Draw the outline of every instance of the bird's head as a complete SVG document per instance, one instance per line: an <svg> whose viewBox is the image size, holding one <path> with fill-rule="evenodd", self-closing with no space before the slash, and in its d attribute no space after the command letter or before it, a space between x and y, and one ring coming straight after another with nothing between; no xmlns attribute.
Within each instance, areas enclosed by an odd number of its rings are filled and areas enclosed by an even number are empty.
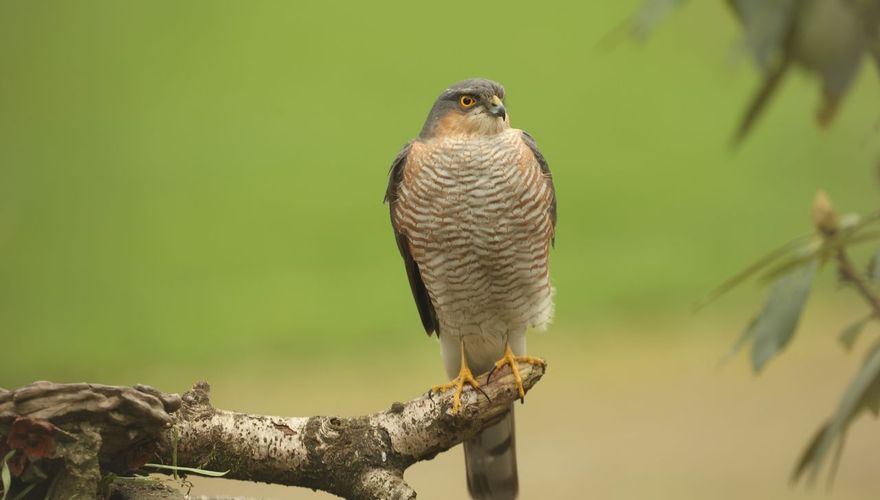
<svg viewBox="0 0 880 500"><path fill-rule="evenodd" d="M504 89L499 83L484 79L470 79L455 83L445 90L436 100L419 137L425 139L433 137L471 135L493 135L509 128L509 119L504 104Z"/></svg>

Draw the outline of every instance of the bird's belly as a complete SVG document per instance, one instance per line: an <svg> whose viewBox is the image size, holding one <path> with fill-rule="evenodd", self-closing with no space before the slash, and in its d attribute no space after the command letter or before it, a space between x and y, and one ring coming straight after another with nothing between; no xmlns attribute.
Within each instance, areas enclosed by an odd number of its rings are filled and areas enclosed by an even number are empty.
<svg viewBox="0 0 880 500"><path fill-rule="evenodd" d="M488 335L496 338L523 331L529 326L542 327L548 323L552 315L552 290L549 279L548 257L552 227L547 186L539 166L521 140L521 132L512 130L479 140L471 137L445 139L428 147L415 147L392 215L406 235L412 256L417 265L437 315L441 337Z"/></svg>
<svg viewBox="0 0 880 500"><path fill-rule="evenodd" d="M548 247L546 232L537 224L530 222L536 219L516 202L517 197L496 188L498 184L505 182L503 172L497 172L494 179L479 179L446 193L452 202L445 209L437 212L430 242L422 248L422 260L430 271L423 277L437 312L441 333L455 335L481 335L504 336L515 330L523 330L528 326L544 326L553 314L547 261ZM487 178L493 173L487 169Z"/></svg>

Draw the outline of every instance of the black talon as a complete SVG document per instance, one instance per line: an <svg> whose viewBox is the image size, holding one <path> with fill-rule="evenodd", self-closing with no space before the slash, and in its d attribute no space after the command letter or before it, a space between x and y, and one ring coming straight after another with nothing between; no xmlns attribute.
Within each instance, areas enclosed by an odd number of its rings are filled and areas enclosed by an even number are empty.
<svg viewBox="0 0 880 500"><path fill-rule="evenodd" d="M491 402L491 398L489 398L489 397L481 387L477 386L476 389L484 395L482 396L485 396L487 400L487 402ZM488 383L488 379L487 377L487 381Z"/></svg>
<svg viewBox="0 0 880 500"><path fill-rule="evenodd" d="M487 377L487 382L488 384L491 380L491 377L494 372L497 368L497 366L495 365L493 365L492 369L488 372Z"/></svg>

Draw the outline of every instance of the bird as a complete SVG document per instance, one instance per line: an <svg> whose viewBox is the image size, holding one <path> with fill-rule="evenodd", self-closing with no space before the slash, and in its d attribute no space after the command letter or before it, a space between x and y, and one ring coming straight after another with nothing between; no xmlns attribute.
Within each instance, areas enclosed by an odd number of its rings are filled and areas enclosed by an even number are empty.
<svg viewBox="0 0 880 500"><path fill-rule="evenodd" d="M510 366L521 399L525 394L517 363L544 364L542 359L526 355L526 332L528 328L546 329L554 313L554 292L549 273L549 254L556 241L556 194L549 166L532 136L510 126L503 85L487 79L469 79L452 84L437 97L418 136L403 147L391 164L385 198L390 210L392 228L424 330L439 337L441 356L450 382L432 387L432 392L454 391L451 413L458 414L464 388L480 389L474 375ZM464 443L467 485L472 499L509 499L518 496L513 404L503 418Z"/></svg>

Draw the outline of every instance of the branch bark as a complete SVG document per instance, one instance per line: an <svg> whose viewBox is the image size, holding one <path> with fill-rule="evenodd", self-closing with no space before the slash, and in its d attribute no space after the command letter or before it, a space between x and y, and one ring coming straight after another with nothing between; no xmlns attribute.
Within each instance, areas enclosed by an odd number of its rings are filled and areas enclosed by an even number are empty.
<svg viewBox="0 0 880 500"><path fill-rule="evenodd" d="M216 409L209 402L210 385L198 382L182 398L141 385L133 388L82 384L54 384L41 381L13 391L0 392L0 436L9 437L14 423L23 421L47 421L56 426L55 441L78 443L87 438L93 451L96 440L110 445L100 446L98 460L103 470L123 471L143 466L146 461L173 464L175 452L177 466L230 472L224 477L323 490L350 499L415 499L416 493L403 479L404 470L418 461L427 460L469 438L502 417L518 396L509 367L496 371L488 382L486 373L478 378L483 392L466 390L459 415L451 415L452 392L425 395L403 403L396 402L387 410L363 416L347 417L332 416L282 417L246 414ZM543 375L546 368L524 363L518 365L526 391L532 388ZM26 467L48 469L50 478L54 469L46 465L65 457L52 455L44 457L27 457ZM97 483L84 493L96 497ZM94 462L89 462L92 469L86 477L93 477Z"/></svg>

